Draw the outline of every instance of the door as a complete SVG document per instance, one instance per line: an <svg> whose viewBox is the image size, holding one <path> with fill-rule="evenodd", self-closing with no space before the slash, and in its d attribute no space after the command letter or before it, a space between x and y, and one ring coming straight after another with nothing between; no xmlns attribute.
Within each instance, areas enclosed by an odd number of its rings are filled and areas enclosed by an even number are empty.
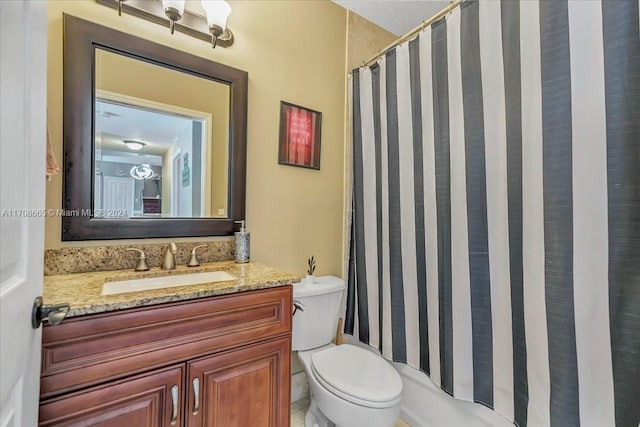
<svg viewBox="0 0 640 427"><path fill-rule="evenodd" d="M46 2L22 1L0 1L0 193L0 406L0 426L36 426L38 407L41 331L31 327L31 310L34 299L42 292L44 234L46 127L46 82L47 74L46 53L47 41Z"/></svg>
<svg viewBox="0 0 640 427"><path fill-rule="evenodd" d="M186 410L188 427L290 427L290 362L291 346L289 336L274 340L203 358L189 363L187 370L187 386L189 390Z"/></svg>
<svg viewBox="0 0 640 427"><path fill-rule="evenodd" d="M182 158L179 150L174 156L172 163L172 175L171 198L171 216L176 217L180 217L182 212L181 213L182 196L181 198L182 180Z"/></svg>
<svg viewBox="0 0 640 427"><path fill-rule="evenodd" d="M49 400L40 406L40 419L39 426L89 426L112 427L182 427L184 394L182 389L184 374L184 363L164 370L152 372L129 379L114 382Z"/></svg>
<svg viewBox="0 0 640 427"><path fill-rule="evenodd" d="M104 192L103 199L102 210L100 216L105 217L129 217L134 215L135 183L133 178L104 176L103 178L102 191Z"/></svg>
<svg viewBox="0 0 640 427"><path fill-rule="evenodd" d="M103 211L103 189L102 191L103 183L103 173L99 172L94 174L95 195L94 198L94 210L101 212Z"/></svg>

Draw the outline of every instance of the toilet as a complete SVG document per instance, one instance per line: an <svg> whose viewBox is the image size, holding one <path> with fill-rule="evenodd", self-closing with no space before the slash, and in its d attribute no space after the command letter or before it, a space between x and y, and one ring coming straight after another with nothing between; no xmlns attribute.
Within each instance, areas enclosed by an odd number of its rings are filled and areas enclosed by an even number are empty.
<svg viewBox="0 0 640 427"><path fill-rule="evenodd" d="M315 283L299 283L294 285L293 290L294 304L297 308L293 317L293 340L292 349L296 351L307 375L311 393L310 406L305 418L305 427L392 427L398 419L402 394L402 381L396 370L380 356L363 348L347 344L337 346L331 343L335 337L340 306L345 284L341 279L331 276L316 277Z"/></svg>

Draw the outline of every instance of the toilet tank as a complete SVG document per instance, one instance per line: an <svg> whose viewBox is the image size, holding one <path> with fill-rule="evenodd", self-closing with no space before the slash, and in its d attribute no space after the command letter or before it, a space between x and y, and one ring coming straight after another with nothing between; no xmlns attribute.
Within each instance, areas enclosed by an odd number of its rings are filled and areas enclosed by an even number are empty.
<svg viewBox="0 0 640 427"><path fill-rule="evenodd" d="M302 305L303 310L297 310L293 318L293 334L292 350L299 351L312 349L328 344L335 338L339 312L343 293L345 286L343 279L332 276L321 276L315 278L315 283L296 283L293 287L293 301Z"/></svg>

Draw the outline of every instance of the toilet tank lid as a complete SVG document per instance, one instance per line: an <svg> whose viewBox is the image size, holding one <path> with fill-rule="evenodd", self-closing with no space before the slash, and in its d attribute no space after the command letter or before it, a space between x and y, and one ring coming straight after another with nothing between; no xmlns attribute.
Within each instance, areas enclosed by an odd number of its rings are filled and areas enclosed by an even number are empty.
<svg viewBox="0 0 640 427"><path fill-rule="evenodd" d="M293 294L294 298L306 297L311 296L324 294L341 291L344 289L345 285L343 280L334 276L320 276L315 278L314 283L295 283L293 287Z"/></svg>

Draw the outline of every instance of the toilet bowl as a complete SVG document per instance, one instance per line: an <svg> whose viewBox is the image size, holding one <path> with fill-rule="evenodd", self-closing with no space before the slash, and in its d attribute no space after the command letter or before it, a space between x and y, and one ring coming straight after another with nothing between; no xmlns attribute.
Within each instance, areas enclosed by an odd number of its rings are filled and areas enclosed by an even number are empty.
<svg viewBox="0 0 640 427"><path fill-rule="evenodd" d="M318 349L297 353L305 369L311 389L311 406L306 418L305 427L357 427L361 426L374 427L388 427L394 425L399 416L402 391L402 383L398 374L387 361L369 351L347 344L339 346L329 345Z"/></svg>
<svg viewBox="0 0 640 427"><path fill-rule="evenodd" d="M402 392L402 382L400 376L386 360L372 352L359 347L347 344L336 346L331 343L335 335L338 311L344 284L343 280L330 276L317 278L314 284L295 284L293 290L294 300L300 308L294 316L293 333L293 349L298 351L298 356L305 370L311 390L310 406L305 419L305 427L393 427L399 415Z"/></svg>

